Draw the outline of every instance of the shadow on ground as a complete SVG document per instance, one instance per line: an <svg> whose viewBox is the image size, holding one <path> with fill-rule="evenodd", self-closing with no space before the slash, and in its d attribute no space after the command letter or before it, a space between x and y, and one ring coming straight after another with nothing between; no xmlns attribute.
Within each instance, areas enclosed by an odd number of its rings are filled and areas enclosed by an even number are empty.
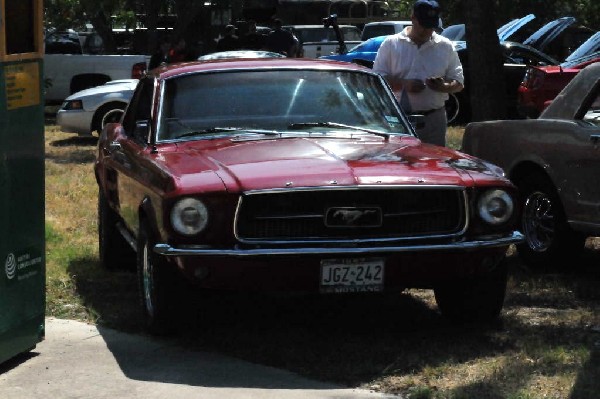
<svg viewBox="0 0 600 399"><path fill-rule="evenodd" d="M486 358L506 357L514 360L495 372L496 380L458 383L459 387L452 391L460 397L483 393L490 398L504 397L506 387L498 381L510 381L513 387L525 387L538 373L554 373L519 359L518 353L529 339L543 346L562 347L597 345L600 335L585 326L550 326L533 323L517 315L520 308L546 308L557 311L598 305L600 286L599 252L589 250L575 270L551 273L534 272L523 266L516 256L508 257L514 291L507 296L504 316L494 325L452 325L439 315L431 293L423 290L410 290L405 293L376 296L230 295L192 295L182 307L180 328L174 336L156 339L164 345L173 345L186 351L226 355L253 363L285 369L314 380L354 387L370 388L374 384L379 385L374 389L397 392L388 379L417 375L437 367L458 366ZM107 273L94 264L95 275L90 278L90 264L73 262L68 272L76 278L78 292L100 317L99 325L143 335L136 294L136 275L132 272ZM593 361L599 356L596 348L593 358L584 364L573 364L571 372L578 375L571 399L589 398L588 392L600 392L600 382L597 378L600 366ZM143 360L125 368L131 378L155 380L167 378L162 374L145 372ZM543 289L535 289L536 285L562 285L567 297L545 295ZM120 363L127 364L123 352L106 337L106 341ZM177 383L194 383L184 375L177 378Z"/></svg>

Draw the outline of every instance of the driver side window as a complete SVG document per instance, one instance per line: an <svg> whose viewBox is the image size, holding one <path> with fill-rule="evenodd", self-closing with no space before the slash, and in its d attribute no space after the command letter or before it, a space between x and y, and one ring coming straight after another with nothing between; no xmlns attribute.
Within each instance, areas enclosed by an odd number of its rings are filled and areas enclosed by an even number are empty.
<svg viewBox="0 0 600 399"><path fill-rule="evenodd" d="M155 80L152 78L143 78L136 88L123 120L123 125L125 132L128 136L132 136L134 134L136 127L136 123L139 121L146 121L150 122L151 116Z"/></svg>
<svg viewBox="0 0 600 399"><path fill-rule="evenodd" d="M587 110L583 118L583 120L594 124L600 128L600 90L597 90L597 94L596 94L594 99L591 101L590 106ZM598 85L597 88L600 88Z"/></svg>

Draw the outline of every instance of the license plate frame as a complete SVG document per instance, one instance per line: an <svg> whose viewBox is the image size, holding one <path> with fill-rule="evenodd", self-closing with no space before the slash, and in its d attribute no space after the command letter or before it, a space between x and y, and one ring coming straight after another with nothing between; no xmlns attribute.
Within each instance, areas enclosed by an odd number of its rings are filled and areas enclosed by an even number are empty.
<svg viewBox="0 0 600 399"><path fill-rule="evenodd" d="M345 293L368 292L379 292L383 291L385 278L385 258L338 258L336 259L322 259L320 264L319 291L322 293Z"/></svg>

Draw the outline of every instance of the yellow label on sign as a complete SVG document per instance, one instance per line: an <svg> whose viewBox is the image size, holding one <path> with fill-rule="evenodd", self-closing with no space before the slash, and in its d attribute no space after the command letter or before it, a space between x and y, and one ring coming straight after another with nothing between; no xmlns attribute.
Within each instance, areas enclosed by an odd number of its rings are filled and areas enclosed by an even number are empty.
<svg viewBox="0 0 600 399"><path fill-rule="evenodd" d="M18 108L40 104L40 91L39 64L36 62L30 63L8 65L4 67L4 73L5 77L7 109L12 110Z"/></svg>

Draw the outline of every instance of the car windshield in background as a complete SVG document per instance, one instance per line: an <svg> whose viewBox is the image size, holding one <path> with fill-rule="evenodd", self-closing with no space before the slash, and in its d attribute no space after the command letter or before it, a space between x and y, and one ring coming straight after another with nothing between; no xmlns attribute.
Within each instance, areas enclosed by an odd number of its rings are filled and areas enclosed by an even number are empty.
<svg viewBox="0 0 600 399"><path fill-rule="evenodd" d="M174 140L209 134L239 134L244 130L253 133L311 133L351 132L355 134L413 134L404 120L394 100L376 75L358 72L307 70L283 70L239 71L229 72L202 73L167 79L161 107L157 141Z"/></svg>
<svg viewBox="0 0 600 399"><path fill-rule="evenodd" d="M445 28L441 33L441 35L447 38L452 41L458 41L465 40L465 25L463 24L458 24L456 25L452 25Z"/></svg>

